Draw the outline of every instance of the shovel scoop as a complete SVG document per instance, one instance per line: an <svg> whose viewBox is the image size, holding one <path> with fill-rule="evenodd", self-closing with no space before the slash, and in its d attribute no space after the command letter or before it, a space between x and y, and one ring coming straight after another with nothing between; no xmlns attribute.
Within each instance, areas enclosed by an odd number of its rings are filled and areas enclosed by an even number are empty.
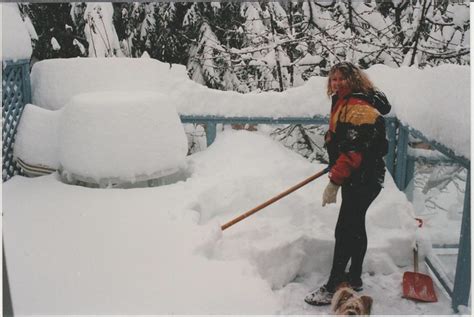
<svg viewBox="0 0 474 317"><path fill-rule="evenodd" d="M434 289L433 282L430 276L418 272L418 252L417 245L414 249L414 272L404 272L403 279L403 297L409 299L425 302L437 302L437 297Z"/></svg>

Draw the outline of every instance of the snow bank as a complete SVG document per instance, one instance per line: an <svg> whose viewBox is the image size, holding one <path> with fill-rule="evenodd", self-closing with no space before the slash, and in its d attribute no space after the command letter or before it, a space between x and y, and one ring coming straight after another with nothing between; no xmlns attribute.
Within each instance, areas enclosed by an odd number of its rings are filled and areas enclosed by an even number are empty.
<svg viewBox="0 0 474 317"><path fill-rule="evenodd" d="M219 259L224 260L245 258L255 265L262 276L275 290L289 283L298 276L316 272L324 276L330 271L334 241L333 237L339 206L331 205L325 208L321 208L321 197L328 180L326 175L222 233L226 238L213 245L208 252ZM218 222L222 224L230 220L323 169L323 165L313 164L267 137L246 132L238 132L226 131L218 137L211 147L190 157L190 163L194 171L191 177L199 180L203 185L196 204L192 208L200 212L200 224ZM398 191L391 177L386 174L386 187L371 207L367 219L367 227L369 239L369 256L366 263L366 270L390 274L396 271L398 266L410 265L412 257L412 246L415 236L414 210L402 192ZM234 173L239 169L239 177ZM342 199L339 194L338 203ZM218 182L210 181L217 178Z"/></svg>
<svg viewBox="0 0 474 317"><path fill-rule="evenodd" d="M124 180L135 180L155 178L176 172L180 166L184 166L184 160L187 153L187 141L182 124L170 98L156 93L148 93L107 92L83 94L75 96L62 111L59 126L59 156L63 175L75 175L74 178L93 179L97 183L102 179L118 178Z"/></svg>
<svg viewBox="0 0 474 317"><path fill-rule="evenodd" d="M303 85L280 93L276 92L241 94L234 92L212 90L188 79L184 66L167 64L150 59L60 59L43 61L35 64L32 73L33 102L48 109L60 109L74 94L96 91L119 90L126 91L151 90L173 96L179 113L189 115L216 115L228 117L238 116L293 117L309 117L328 114L330 102L325 92L327 77L313 77ZM452 149L458 154L470 158L470 111L469 66L446 65L422 70L405 67L394 69L379 64L370 68L367 72L377 87L386 92L393 106L391 114L399 117L403 122L419 130L429 138L435 139Z"/></svg>
<svg viewBox="0 0 474 317"><path fill-rule="evenodd" d="M2 61L8 60L30 59L32 51L31 41L28 30L20 15L17 3L12 4L2 4L2 29L6 31L2 31Z"/></svg>
<svg viewBox="0 0 474 317"><path fill-rule="evenodd" d="M373 80L387 95L394 107L394 114L404 123L422 132L426 137L437 141L452 149L459 155L470 158L470 67L454 65L444 65L433 68L426 68L422 70L412 67L402 67L398 69L393 69L380 64L369 69L368 73Z"/></svg>
<svg viewBox="0 0 474 317"><path fill-rule="evenodd" d="M114 91L130 92L143 91L150 91L166 93L186 75L184 66L175 65L170 69L170 65L151 59L109 58L72 58L70 59L58 59L44 60L34 64L31 74L32 94L32 102L41 107L52 110L56 110L65 106L71 98L78 94L91 92Z"/></svg>
<svg viewBox="0 0 474 317"><path fill-rule="evenodd" d="M193 249L206 234L190 220L182 201L187 201L189 188L177 187L178 191L172 189L164 191L134 190L112 190L100 191L62 184L56 181L53 176L31 179L18 178L11 183L16 189L4 191L11 199L20 199L19 204L13 209L9 201L8 239L11 243L7 252L10 283L15 313L21 315L84 315L215 314L222 315L235 310L243 314L263 314L274 310L279 305L270 288L258 275L254 267L243 261L224 261L210 260L198 254L193 254ZM22 195L28 195L28 199L20 197L16 186L22 187ZM28 200L29 207L22 203Z"/></svg>
<svg viewBox="0 0 474 317"><path fill-rule="evenodd" d="M59 168L58 147L58 127L60 111L52 111L41 108L31 104L27 104L24 109L17 129L14 146L14 156L19 158L25 162L32 165L43 165L55 169Z"/></svg>
<svg viewBox="0 0 474 317"><path fill-rule="evenodd" d="M99 58L77 58L75 59L62 59L46 60L36 63L32 70L32 93L33 103L48 109L60 109L76 94L89 92L117 90L126 91L149 90L164 93L175 97L176 107L180 113L201 115L206 114L229 116L252 116L289 117L312 116L316 114L327 115L328 99L325 95L325 88L326 78L320 77L313 78L304 86L292 89L284 93L271 92L259 94L240 94L236 92L221 91L210 89L190 80L187 76L185 67L180 65L171 65L152 59Z"/></svg>
<svg viewBox="0 0 474 317"><path fill-rule="evenodd" d="M187 157L189 178L173 185L142 189L118 190L97 190L62 184L53 175L31 179L15 176L3 185L3 200L5 249L14 308L16 314L126 314L284 314L291 307L294 314L329 313L328 310L317 311L303 302L304 294L325 282L330 270L334 241L334 231L340 200L338 195L338 204L321 207L321 195L328 181L327 176L322 177L256 214L221 233L220 225L324 168L321 164L313 164L266 136L244 131L225 131L207 150ZM367 225L369 238L369 248L364 267L365 294L377 296L381 285L384 290L383 298L376 303L381 314L400 310L401 294L400 284L402 272L407 270L412 258L411 249L415 235L415 226L410 205L388 177L386 187L368 211ZM416 307L408 306L401 312L410 314ZM395 306L386 298L395 298Z"/></svg>
<svg viewBox="0 0 474 317"><path fill-rule="evenodd" d="M179 112L188 115L203 115L207 114L228 117L271 117L275 118L284 117L311 117L317 115L327 116L330 102L326 94L326 86L327 79L323 77L312 77L305 85L287 90L283 93L273 92L242 94L235 92L222 91L210 89L189 80L183 81L181 91L181 98L177 98L177 107Z"/></svg>

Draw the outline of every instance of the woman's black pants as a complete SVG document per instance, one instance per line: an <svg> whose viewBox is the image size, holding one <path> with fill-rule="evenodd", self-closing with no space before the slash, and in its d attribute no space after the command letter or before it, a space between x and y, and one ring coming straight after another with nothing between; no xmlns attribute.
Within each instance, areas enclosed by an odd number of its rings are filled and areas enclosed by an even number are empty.
<svg viewBox="0 0 474 317"><path fill-rule="evenodd" d="M335 231L335 246L331 273L326 287L330 290L334 290L337 285L348 278L358 284L361 283L362 266L367 248L367 238L365 222L365 216L368 209L371 204L381 191L381 186L377 184L372 185L362 185L356 186L346 185L342 185L342 201L338 219ZM350 259L351 263L348 277L346 276L345 269Z"/></svg>

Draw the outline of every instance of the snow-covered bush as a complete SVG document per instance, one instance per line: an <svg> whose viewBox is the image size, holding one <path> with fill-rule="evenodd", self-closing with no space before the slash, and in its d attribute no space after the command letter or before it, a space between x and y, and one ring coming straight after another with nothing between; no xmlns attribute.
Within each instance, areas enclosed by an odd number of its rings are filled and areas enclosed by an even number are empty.
<svg viewBox="0 0 474 317"><path fill-rule="evenodd" d="M28 59L31 57L32 49L30 37L27 27L23 22L16 4L2 4L2 28L8 32L2 32L2 59L5 60Z"/></svg>

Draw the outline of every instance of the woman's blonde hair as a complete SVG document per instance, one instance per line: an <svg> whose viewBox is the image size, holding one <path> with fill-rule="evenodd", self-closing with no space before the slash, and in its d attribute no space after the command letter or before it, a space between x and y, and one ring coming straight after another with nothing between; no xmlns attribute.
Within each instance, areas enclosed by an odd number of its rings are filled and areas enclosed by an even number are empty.
<svg viewBox="0 0 474 317"><path fill-rule="evenodd" d="M328 96L332 96L335 92L331 89L331 79L334 74L339 71L342 75L347 81L350 88L352 92L359 92L368 93L374 90L375 88L373 84L368 77L363 71L353 64L349 62L342 62L333 66L328 74L327 91Z"/></svg>

